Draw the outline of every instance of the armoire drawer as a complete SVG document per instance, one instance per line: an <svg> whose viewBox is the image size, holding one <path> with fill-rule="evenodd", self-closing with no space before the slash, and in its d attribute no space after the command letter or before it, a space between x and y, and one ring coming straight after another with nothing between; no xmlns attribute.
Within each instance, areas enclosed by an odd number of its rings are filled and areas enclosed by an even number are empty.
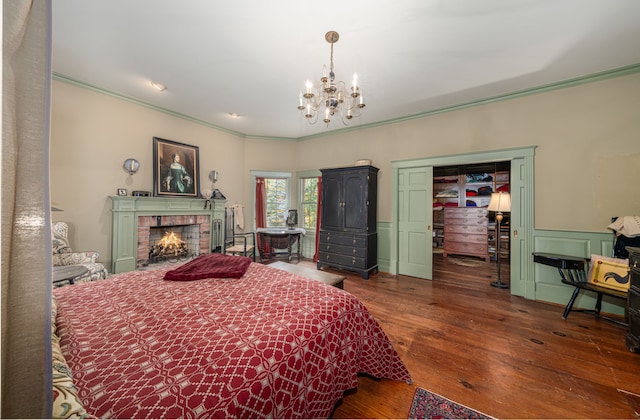
<svg viewBox="0 0 640 420"><path fill-rule="evenodd" d="M327 231L320 231L320 243L325 243L329 244L342 245L361 248L366 246L366 236L360 235L356 235L345 233L339 233Z"/></svg>
<svg viewBox="0 0 640 420"><path fill-rule="evenodd" d="M320 242L319 249L324 252L338 254L348 256L352 256L364 258L366 255L367 249L364 247L348 246L342 245L338 245L334 243Z"/></svg>
<svg viewBox="0 0 640 420"><path fill-rule="evenodd" d="M342 266L362 269L366 268L366 259L358 257L346 255L341 255L333 253L328 253L321 250L319 254L319 260L324 263L338 265Z"/></svg>

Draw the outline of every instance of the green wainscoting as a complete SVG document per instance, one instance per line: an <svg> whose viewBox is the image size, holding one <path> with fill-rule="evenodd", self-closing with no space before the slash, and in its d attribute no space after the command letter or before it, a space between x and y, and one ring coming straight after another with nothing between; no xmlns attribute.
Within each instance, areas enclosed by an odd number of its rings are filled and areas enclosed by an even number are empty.
<svg viewBox="0 0 640 420"><path fill-rule="evenodd" d="M608 256L612 256L614 233L562 231L533 229L534 247L533 252L544 252L589 258L593 254ZM535 290L535 300L558 304L565 306L569 300L574 288L561 282L557 269L532 262L534 257L530 256L527 260L523 257L520 272L532 272L534 277L526 281L533 283ZM377 222L378 235L378 258L379 272L391 272L391 252L392 222ZM624 315L625 309L625 302L619 299L611 298L604 296L603 301L602 312L620 315ZM594 293L582 291L574 304L574 308L594 309L596 298ZM560 317L563 309L558 308ZM532 266L532 270L527 269Z"/></svg>
<svg viewBox="0 0 640 420"><path fill-rule="evenodd" d="M378 244L377 259L379 272L385 272L389 273L392 272L391 267L391 250L392 232L393 226L391 222L382 222L378 221L377 224Z"/></svg>
<svg viewBox="0 0 640 420"><path fill-rule="evenodd" d="M592 254L612 256L614 233L543 230L535 229L534 234L534 252L545 252L579 257L590 258ZM559 274L556 268L534 263L534 280L536 291L536 300L557 303L565 305L569 300L574 288L561 282ZM624 315L626 305L622 300L604 296L601 312ZM597 296L594 293L582 291L574 304L574 308L594 309Z"/></svg>

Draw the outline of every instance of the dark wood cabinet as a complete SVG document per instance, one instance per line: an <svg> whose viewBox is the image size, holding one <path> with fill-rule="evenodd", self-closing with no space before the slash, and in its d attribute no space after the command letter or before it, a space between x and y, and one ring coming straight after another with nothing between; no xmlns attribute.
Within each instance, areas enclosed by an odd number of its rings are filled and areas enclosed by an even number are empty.
<svg viewBox="0 0 640 420"><path fill-rule="evenodd" d="M363 278L367 279L371 273L377 272L377 174L379 169L372 166L359 166L355 167L326 169L321 170L322 174L322 220L321 220L318 269L329 266L358 272Z"/></svg>
<svg viewBox="0 0 640 420"><path fill-rule="evenodd" d="M640 248L634 247L626 247L629 253L630 277L630 287L628 293L628 319L629 329L626 338L626 343L629 350L635 352L640 352Z"/></svg>

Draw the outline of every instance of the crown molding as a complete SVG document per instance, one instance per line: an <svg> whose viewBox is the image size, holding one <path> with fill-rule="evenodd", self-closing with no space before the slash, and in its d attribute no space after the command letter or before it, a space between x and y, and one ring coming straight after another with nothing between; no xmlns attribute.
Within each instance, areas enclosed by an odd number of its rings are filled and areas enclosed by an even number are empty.
<svg viewBox="0 0 640 420"><path fill-rule="evenodd" d="M382 121L354 126L344 128L297 138L251 135L232 130L183 114L142 101L117 92L112 91L54 72L52 76L54 80L60 81L135 104L182 119L246 139L290 141L297 142L352 132L426 117L430 116L488 104L561 89L632 74L640 72L640 63L635 64L566 80L528 89L495 96L428 111Z"/></svg>

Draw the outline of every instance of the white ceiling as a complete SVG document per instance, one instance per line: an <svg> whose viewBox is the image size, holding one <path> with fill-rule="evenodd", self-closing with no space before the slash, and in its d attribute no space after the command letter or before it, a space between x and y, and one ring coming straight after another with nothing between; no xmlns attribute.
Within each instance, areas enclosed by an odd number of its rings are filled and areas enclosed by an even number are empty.
<svg viewBox="0 0 640 420"><path fill-rule="evenodd" d="M340 33L340 40L333 46L336 78L349 83L355 71L358 75L366 105L362 117L352 120L351 126L387 121L555 83L640 63L640 0L326 0L315 2L300 0L236 0L223 2L210 0L53 0L53 73L248 136L298 138L345 127L337 120L328 128L321 122L309 127L296 108L299 94L308 78L316 84L329 60L330 46L323 37L329 29ZM161 93L150 88L151 79L166 85L168 89ZM241 115L231 119L230 112Z"/></svg>

